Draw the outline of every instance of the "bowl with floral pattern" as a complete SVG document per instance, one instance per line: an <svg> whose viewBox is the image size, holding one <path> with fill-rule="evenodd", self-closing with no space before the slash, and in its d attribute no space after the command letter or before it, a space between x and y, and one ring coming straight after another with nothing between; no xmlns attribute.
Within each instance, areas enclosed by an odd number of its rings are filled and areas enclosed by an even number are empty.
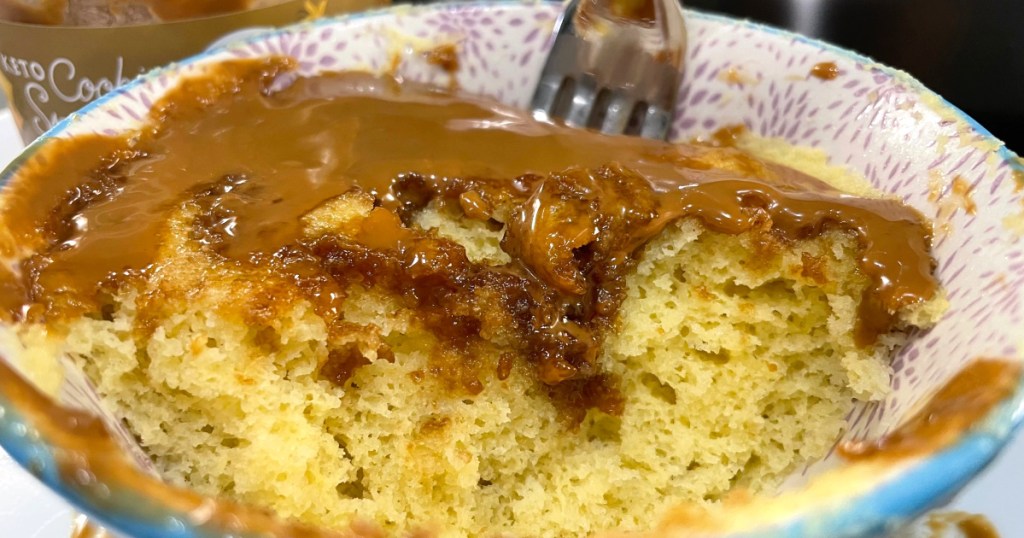
<svg viewBox="0 0 1024 538"><path fill-rule="evenodd" d="M769 27L698 12L688 12L689 47L671 137L686 141L737 124L757 135L823 151L831 164L848 168L879 190L903 200L935 223L935 274L947 292L950 308L934 329L920 333L892 359L889 395L880 401L856 404L837 447L861 446L858 459L839 449L794 473L775 496L727 501L709 510L680 509L657 517L649 534L672 536L873 536L896 529L950 498L992 460L1024 421L1024 404L1019 376L1024 344L1024 162L976 122L907 75L848 51ZM61 122L25 150L1 175L5 183L42 147L56 139L93 134L117 134L138 127L155 101L183 78L223 60L277 56L293 57L299 76L349 69L389 72L395 69L405 79L461 88L523 109L528 105L552 41L552 30L562 8L558 3L499 1L398 7L314 21L249 37L136 78ZM103 420L103 406L80 372L68 371L60 390L61 408L29 384L13 381L27 351L6 337L0 343L5 372L0 387L0 444L21 464L83 512L113 531L129 536L189 538L211 536L335 536L329 531L300 527L254 508L207 498L159 480L142 452L91 464L87 473L67 473L69 447L88 438L115 453L134 440L115 420ZM922 449L892 434L909 424L945 427L941 440ZM448 72L423 59L422 49L453 43L459 69ZM965 414L933 403L942 395L972 410ZM370 530L353 527L346 534L373 534Z"/></svg>

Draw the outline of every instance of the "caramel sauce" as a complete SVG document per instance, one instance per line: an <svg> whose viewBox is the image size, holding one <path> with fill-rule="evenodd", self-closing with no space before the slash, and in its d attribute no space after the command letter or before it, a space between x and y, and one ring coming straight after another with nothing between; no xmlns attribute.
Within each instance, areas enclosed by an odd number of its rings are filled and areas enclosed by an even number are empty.
<svg viewBox="0 0 1024 538"><path fill-rule="evenodd" d="M931 533L929 538L942 538L949 535L950 527L955 527L959 535L965 538L999 538L1000 534L992 523L984 515L955 511L953 512L941 512L930 514L926 523L928 529Z"/></svg>
<svg viewBox="0 0 1024 538"><path fill-rule="evenodd" d="M448 43L433 48L425 52L424 54L428 63L435 65L451 75L459 70L458 50L455 44Z"/></svg>
<svg viewBox="0 0 1024 538"><path fill-rule="evenodd" d="M629 21L633 21L649 25L655 24L657 17L657 11L654 0L604 0L608 2L607 10L614 16ZM601 0L593 0L595 4Z"/></svg>
<svg viewBox="0 0 1024 538"><path fill-rule="evenodd" d="M951 192L957 201L958 205L969 215L975 215L977 211L977 205L973 198L973 188L969 182L960 176L956 176L953 181L951 187Z"/></svg>
<svg viewBox="0 0 1024 538"><path fill-rule="evenodd" d="M966 517L957 523L957 528L965 538L1000 538L1000 534L991 522L983 516L975 514L971 516Z"/></svg>
<svg viewBox="0 0 1024 538"><path fill-rule="evenodd" d="M822 62L814 65L809 72L809 75L826 81L832 80L838 77L840 72L837 66L834 62Z"/></svg>
<svg viewBox="0 0 1024 538"><path fill-rule="evenodd" d="M167 218L185 203L196 209L192 237L208 254L226 263L265 269L309 299L329 326L344 322L336 305L349 285L377 286L395 293L446 346L432 371L469 394L482 390L476 354L489 335L501 334L551 388L552 400L576 407L566 414L580 419L579 406L618 414L623 406L612 379L596 367L603 336L613 326L626 281L649 240L679 218L696 218L713 231L730 234L753 232L760 257L772 257L785 242L813 237L833 227L856 235L861 249L860 269L870 282L860 308L856 339L864 347L894 327L896 310L929 299L935 293L929 229L920 215L897 201L855 198L794 170L760 161L735 148L663 143L632 137L614 137L535 121L526 114L484 99L353 73L298 79L273 92L269 87L292 67L285 60L224 63L210 74L185 81L154 106L146 129L121 137L90 136L48 142L7 186L3 220L13 239L4 254L15 258L25 246L33 251L14 272L0 278L10 319L50 323L102 311L113 289L158 270L157 251ZM410 225L412 216L433 200L449 210L506 230L500 246L513 260L503 267L470 262L461 245ZM300 219L316 207L339 196L364 196L374 207L351 236L304 237ZM342 385L367 358L338 349L323 375ZM495 367L507 377L508 361Z"/></svg>
<svg viewBox="0 0 1024 538"><path fill-rule="evenodd" d="M856 460L887 458L900 458L933 452L951 444L965 431L980 420L998 403L1013 393L1021 378L1022 368L1021 363L989 359L979 359L967 366L942 387L927 403L925 407L893 431L877 440L845 443L839 446L839 453L847 459Z"/></svg>
<svg viewBox="0 0 1024 538"><path fill-rule="evenodd" d="M709 145L715 147L736 147L739 140L749 132L744 124L733 124L724 126L716 130L709 136L701 136L694 139L694 143Z"/></svg>

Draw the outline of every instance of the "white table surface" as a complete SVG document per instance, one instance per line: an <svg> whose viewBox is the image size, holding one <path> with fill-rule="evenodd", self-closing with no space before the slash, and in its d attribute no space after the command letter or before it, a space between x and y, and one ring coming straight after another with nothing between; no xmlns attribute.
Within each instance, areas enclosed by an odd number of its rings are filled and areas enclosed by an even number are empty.
<svg viewBox="0 0 1024 538"><path fill-rule="evenodd" d="M33 477L14 463L6 453L0 450L0 538L69 538L73 511L62 499L35 481ZM1024 538L1024 449L1024 436L1018 436L1013 442L986 471L957 497L949 508L986 515L1005 538ZM13 121L8 111L0 111L0 169L18 154L22 145L16 133Z"/></svg>

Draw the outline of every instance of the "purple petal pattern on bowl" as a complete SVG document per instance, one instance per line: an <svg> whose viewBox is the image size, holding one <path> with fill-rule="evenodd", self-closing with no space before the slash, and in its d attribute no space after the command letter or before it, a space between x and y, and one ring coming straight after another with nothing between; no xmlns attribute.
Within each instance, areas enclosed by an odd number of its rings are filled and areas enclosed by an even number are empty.
<svg viewBox="0 0 1024 538"><path fill-rule="evenodd" d="M782 31L691 11L687 24L691 43L672 132L680 140L740 123L754 133L824 150L833 164L846 166L867 178L876 188L900 198L938 222L934 245L938 277L948 292L951 308L937 328L919 335L893 360L892 392L884 401L859 405L848 418L849 428L843 439L860 440L883 434L909 415L922 400L976 357L994 357L1022 361L1024 335L1024 164L981 127L907 76L840 49ZM403 7L311 23L259 36L143 76L61 123L44 137L67 137L87 133L114 134L134 127L144 120L151 105L179 79L222 59L288 56L297 60L300 76L345 69L391 72L410 80L458 87L522 107L528 103L550 44L550 33L560 5L500 2L449 4L420 8ZM452 75L426 61L423 52L441 44L456 45L460 69ZM955 185L967 186L978 211L950 211L947 202ZM809 76L813 65L834 62L840 74L831 81ZM808 477L838 463L832 454L803 471ZM85 391L70 398L90 406L99 405ZM1005 429L1022 419L1020 410L1005 419ZM0 179L9 178L23 156Z"/></svg>

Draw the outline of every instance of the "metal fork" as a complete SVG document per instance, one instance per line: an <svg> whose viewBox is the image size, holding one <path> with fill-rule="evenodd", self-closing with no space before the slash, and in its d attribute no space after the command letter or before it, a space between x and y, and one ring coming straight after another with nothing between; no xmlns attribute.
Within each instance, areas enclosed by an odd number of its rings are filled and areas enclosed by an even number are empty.
<svg viewBox="0 0 1024 538"><path fill-rule="evenodd" d="M627 134L659 139L667 137L680 84L686 47L685 19L678 0L570 0L555 26L555 39L531 103L532 115L541 120L561 119L570 126L589 128L612 134Z"/></svg>

